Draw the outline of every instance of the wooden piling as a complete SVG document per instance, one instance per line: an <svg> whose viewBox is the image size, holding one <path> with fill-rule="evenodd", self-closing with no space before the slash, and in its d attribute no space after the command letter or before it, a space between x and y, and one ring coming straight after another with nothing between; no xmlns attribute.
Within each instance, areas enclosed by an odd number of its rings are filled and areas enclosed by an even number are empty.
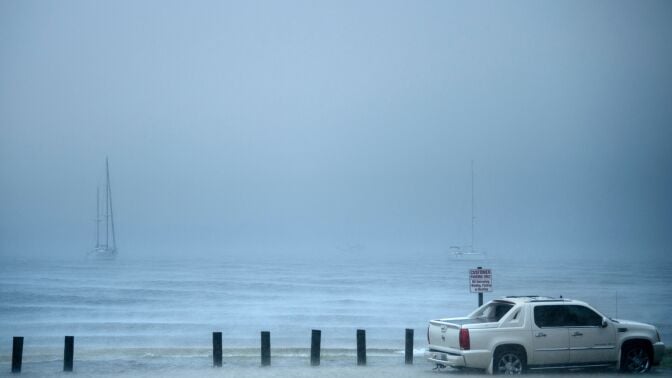
<svg viewBox="0 0 672 378"><path fill-rule="evenodd" d="M212 336L213 350L213 367L222 367L222 332L213 332Z"/></svg>
<svg viewBox="0 0 672 378"><path fill-rule="evenodd" d="M406 329L405 332L405 364L409 365L414 363L413 362L413 350L414 334L414 330L412 329Z"/></svg>
<svg viewBox="0 0 672 378"><path fill-rule="evenodd" d="M270 338L270 331L261 331L261 366L271 366L271 361Z"/></svg>
<svg viewBox="0 0 672 378"><path fill-rule="evenodd" d="M321 338L321 330L312 330L311 339L311 366L320 366L320 360Z"/></svg>
<svg viewBox="0 0 672 378"><path fill-rule="evenodd" d="M64 343L64 357L63 372L73 372L74 344L74 336L65 336Z"/></svg>
<svg viewBox="0 0 672 378"><path fill-rule="evenodd" d="M19 336L14 336L13 339L12 365L11 369L12 373L21 373L22 362L23 344L24 338Z"/></svg>
<svg viewBox="0 0 672 378"><path fill-rule="evenodd" d="M357 337L357 365L361 366L366 364L366 341L365 330L358 329L356 333Z"/></svg>

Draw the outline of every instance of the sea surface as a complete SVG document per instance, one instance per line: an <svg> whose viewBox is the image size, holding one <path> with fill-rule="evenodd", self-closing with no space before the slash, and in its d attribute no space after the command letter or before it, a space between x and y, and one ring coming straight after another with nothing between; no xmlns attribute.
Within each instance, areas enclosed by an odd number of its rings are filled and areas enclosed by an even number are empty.
<svg viewBox="0 0 672 378"><path fill-rule="evenodd" d="M505 295L535 295L560 296L585 300L608 316L651 323L659 328L667 345L672 343L672 260L625 262L613 260L588 263L581 260L490 259L478 260L420 258L360 260L356 258L302 261L267 260L242 262L234 259L208 260L119 259L115 261L12 259L0 257L0 376L10 371L12 336L24 336L24 372L38 376L62 371L63 341L65 335L75 335L75 371L84 375L93 374L155 373L170 369L208 368L212 366L212 331L223 332L224 365L238 368L259 366L260 331L271 331L272 365L282 368L309 366L311 329L322 330L322 366L353 366L356 362L356 329L365 329L369 364L375 366L403 366L404 333L407 327L415 330L416 369L430 372L432 367L422 357L426 343L427 321L434 318L466 315L477 306L477 295L468 291L468 270L477 266L492 268L494 292L485 294L485 300Z"/></svg>

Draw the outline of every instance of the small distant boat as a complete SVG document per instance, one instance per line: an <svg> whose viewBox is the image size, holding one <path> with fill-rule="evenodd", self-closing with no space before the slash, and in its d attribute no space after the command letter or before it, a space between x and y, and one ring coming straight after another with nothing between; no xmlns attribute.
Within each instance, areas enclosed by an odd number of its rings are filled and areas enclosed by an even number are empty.
<svg viewBox="0 0 672 378"><path fill-rule="evenodd" d="M474 250L469 246L451 246L450 249L453 257L459 259L467 259L471 260L482 259L486 257L486 253L484 252Z"/></svg>
<svg viewBox="0 0 672 378"><path fill-rule="evenodd" d="M113 211L108 159L106 157L106 180L105 191L104 208L101 215L101 209L100 188L97 188L97 215L95 220L96 224L96 243L95 248L88 253L88 258L103 260L111 260L115 258L117 254L116 240L114 222ZM101 223L104 223L104 239L101 235Z"/></svg>

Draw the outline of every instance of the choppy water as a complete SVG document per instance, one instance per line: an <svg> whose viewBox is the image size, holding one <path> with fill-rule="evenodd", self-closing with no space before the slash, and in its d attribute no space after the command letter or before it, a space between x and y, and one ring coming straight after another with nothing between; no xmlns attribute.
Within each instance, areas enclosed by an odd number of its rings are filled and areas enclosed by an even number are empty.
<svg viewBox="0 0 672 378"><path fill-rule="evenodd" d="M302 262L266 261L253 263L188 261L132 261L121 258L114 262L78 261L1 260L0 270L0 372L9 371L12 336L24 336L24 371L48 371L61 369L64 335L75 335L76 370L84 373L136 371L211 365L211 332L223 331L224 362L233 366L255 366L259 364L259 333L263 330L271 331L274 366L299 366L308 365L311 329L322 329L322 365L352 365L355 361L355 329L366 329L370 364L403 364L404 329L415 329L416 352L421 353L425 345L426 323L431 318L464 315L476 306L476 295L468 293L467 270L479 264L493 269L495 293L485 295L487 299L502 295L559 295L586 300L608 315L651 323L660 328L665 342L672 336L672 262L662 259L657 264L609 262L587 264L574 261L470 261L445 259L441 264L424 258L395 261Z"/></svg>

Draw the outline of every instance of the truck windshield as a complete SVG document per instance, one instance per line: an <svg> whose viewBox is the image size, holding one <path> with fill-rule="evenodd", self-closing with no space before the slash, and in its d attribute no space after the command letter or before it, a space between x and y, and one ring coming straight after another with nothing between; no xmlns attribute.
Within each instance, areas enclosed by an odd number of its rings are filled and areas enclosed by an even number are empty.
<svg viewBox="0 0 672 378"><path fill-rule="evenodd" d="M484 306L474 313L472 314L472 318L482 319L491 322L497 322L513 308L513 304L508 302L502 302L494 301Z"/></svg>

